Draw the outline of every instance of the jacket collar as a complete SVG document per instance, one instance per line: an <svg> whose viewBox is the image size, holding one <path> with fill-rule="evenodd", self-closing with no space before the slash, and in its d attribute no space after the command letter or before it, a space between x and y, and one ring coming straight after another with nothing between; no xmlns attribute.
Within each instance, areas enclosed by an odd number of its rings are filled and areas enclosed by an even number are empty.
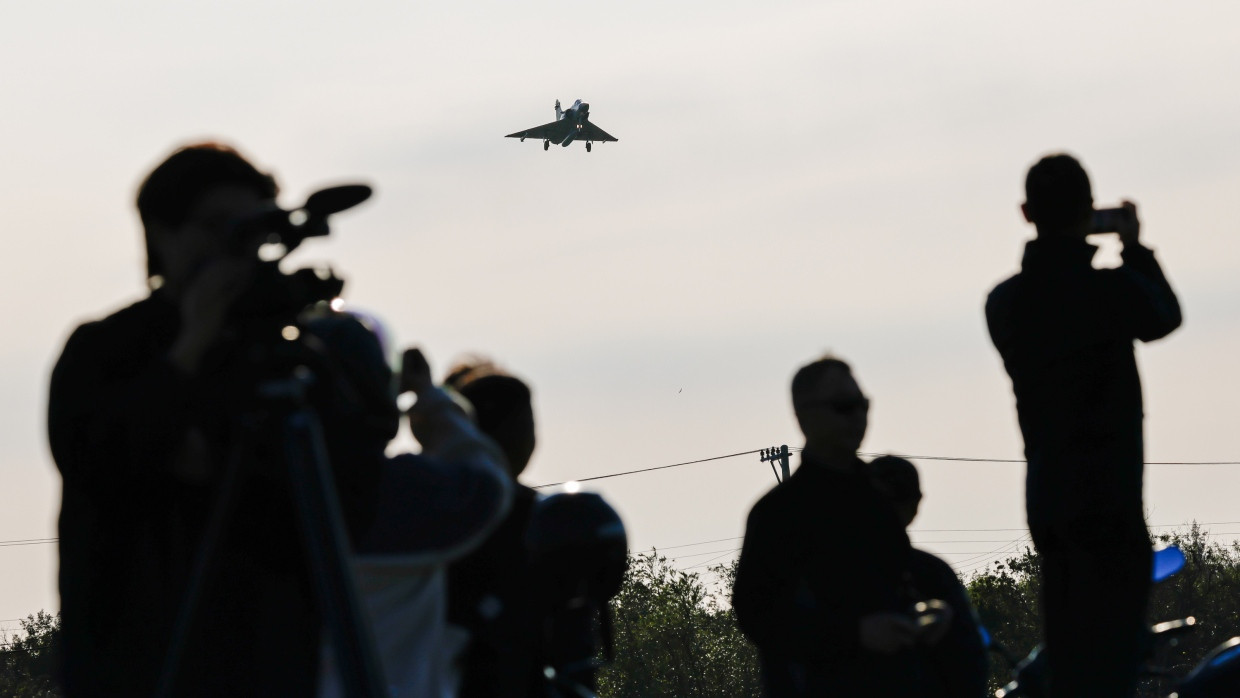
<svg viewBox="0 0 1240 698"><path fill-rule="evenodd" d="M865 462L858 457L854 457L851 468L844 470L829 467L824 464L809 451L802 451L801 463L802 467L798 468L797 472L804 470L816 472L827 473L848 477L853 476L860 476L864 474Z"/></svg>
<svg viewBox="0 0 1240 698"><path fill-rule="evenodd" d="M1073 266L1090 267L1092 259L1098 248L1094 245L1081 240L1070 240L1037 238L1027 242L1022 261L1022 268L1026 270L1052 266Z"/></svg>

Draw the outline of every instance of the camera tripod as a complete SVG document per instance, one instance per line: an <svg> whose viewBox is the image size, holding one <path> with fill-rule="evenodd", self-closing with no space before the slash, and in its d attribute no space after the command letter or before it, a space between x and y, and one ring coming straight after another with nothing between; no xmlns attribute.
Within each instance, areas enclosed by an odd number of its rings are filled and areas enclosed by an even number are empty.
<svg viewBox="0 0 1240 698"><path fill-rule="evenodd" d="M342 686L348 696L377 697L385 695L382 673L349 564L349 545L335 488L331 475L319 417L307 402L307 391L316 377L307 367L298 365L286 377L257 383L257 407L267 418L260 424L254 420L239 420L232 451L183 596L155 695L164 698L175 695L177 677L190 634L201 610L203 593L219 561L221 542L235 511L245 477L246 456L261 427L273 423L292 495L314 595L338 667Z"/></svg>

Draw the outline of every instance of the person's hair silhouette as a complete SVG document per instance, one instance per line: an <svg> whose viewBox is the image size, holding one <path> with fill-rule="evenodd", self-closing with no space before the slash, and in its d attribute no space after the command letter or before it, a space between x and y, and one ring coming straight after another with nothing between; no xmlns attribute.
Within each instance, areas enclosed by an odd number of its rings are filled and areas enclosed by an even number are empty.
<svg viewBox="0 0 1240 698"><path fill-rule="evenodd" d="M1061 153L1044 157L1029 169L1025 182L1026 200L1023 208L1028 220L1036 224L1039 235L1054 234L1080 228L1088 224L1093 211L1093 203L1091 185L1088 176L1078 161L1070 155Z"/></svg>
<svg viewBox="0 0 1240 698"><path fill-rule="evenodd" d="M480 429L497 443L505 453L510 472L514 479L526 468L536 446L536 434L530 387L522 380L505 372L490 361L476 359L456 365L443 382L469 401Z"/></svg>
<svg viewBox="0 0 1240 698"><path fill-rule="evenodd" d="M278 187L272 175L261 172L232 147L214 142L205 142L180 148L152 171L140 185L136 203L140 219L143 225L147 254L148 277L163 276L164 268L160 255L153 251L158 245L152 237L165 230L175 230L186 223L200 197L211 189L227 186L238 186L255 191L264 199L274 199L278 193Z"/></svg>

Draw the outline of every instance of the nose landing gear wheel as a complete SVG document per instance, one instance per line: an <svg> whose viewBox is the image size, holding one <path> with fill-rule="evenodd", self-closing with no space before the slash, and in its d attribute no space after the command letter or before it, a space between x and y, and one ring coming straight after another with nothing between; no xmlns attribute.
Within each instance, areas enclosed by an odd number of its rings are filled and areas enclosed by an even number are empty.
<svg viewBox="0 0 1240 698"><path fill-rule="evenodd" d="M549 149L549 144L550 144L549 140L544 140L543 146L545 151Z"/></svg>
<svg viewBox="0 0 1240 698"><path fill-rule="evenodd" d="M592 147L592 144L589 142L586 143L586 148L587 152L590 152Z"/></svg>

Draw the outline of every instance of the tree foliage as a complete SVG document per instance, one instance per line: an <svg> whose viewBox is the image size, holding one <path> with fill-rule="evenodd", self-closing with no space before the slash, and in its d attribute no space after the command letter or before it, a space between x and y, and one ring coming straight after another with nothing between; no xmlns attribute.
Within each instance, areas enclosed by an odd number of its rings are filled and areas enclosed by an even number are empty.
<svg viewBox="0 0 1240 698"><path fill-rule="evenodd" d="M1032 547L1026 547L1014 557L994 562L992 568L983 573L976 574L965 584L972 603L977 611L981 623L998 643L1021 656L1041 642L1042 626L1040 603L1041 571L1040 557ZM992 656L991 660L989 687L992 691L1008 683L1010 669L1003 660Z"/></svg>
<svg viewBox="0 0 1240 698"><path fill-rule="evenodd" d="M631 556L622 589L611 605L614 627L614 660L600 673L600 695L609 698L749 698L761 694L757 651L740 633L727 597L735 579L735 563L708 568L707 575L718 578L709 584L705 575L677 569L655 552ZM1198 628L1173 647L1165 647L1153 660L1178 675L1185 675L1213 646L1240 633L1240 542L1226 546L1211 542L1208 534L1195 524L1185 530L1157 537L1160 544L1176 544L1187 556L1184 570L1153 588L1149 617L1151 623L1194 615ZM1024 654L1040 641L1042 629L1039 604L1040 557L1029 546L1013 557L998 562L967 580L967 589L982 621L992 635L1013 652ZM21 621L22 631L0 638L0 695L22 698L44 698L60 695L52 678L60 640L59 617L42 611ZM1141 697L1164 696L1172 688L1166 680L1150 679L1142 687ZM996 657L992 662L991 689L1008 681L1008 666Z"/></svg>
<svg viewBox="0 0 1240 698"><path fill-rule="evenodd" d="M614 626L615 658L600 675L600 695L610 698L712 698L760 696L760 683L756 650L739 632L733 611L723 596L729 593L735 576L735 564L712 567L709 572L720 577L717 585L708 587L700 574L676 569L655 552L631 556L622 588L611 604Z"/></svg>
<svg viewBox="0 0 1240 698"><path fill-rule="evenodd" d="M600 694L608 698L683 697L744 697L761 695L756 651L740 633L726 598L734 580L735 564L710 569L719 579L716 585L707 584L699 574L673 569L664 557L653 553L631 556L623 587L611 606L615 624L615 659L600 676ZM1153 588L1148 619L1153 623L1194 615L1198 629L1152 659L1182 677L1212 648L1231 636L1240 635L1240 542L1227 546L1211 543L1209 535L1195 524L1185 530L1157 537L1160 545L1175 544L1185 552L1185 570ZM1023 656L1042 639L1039 595L1041 558L1031 546L968 579L966 586L983 624L991 634L1011 651ZM992 691L1009 681L1009 667L999 657L992 657L990 687ZM1150 678L1143 682L1141 697L1163 696L1172 689L1168 680Z"/></svg>
<svg viewBox="0 0 1240 698"><path fill-rule="evenodd" d="M1182 676L1192 669L1209 650L1230 637L1240 634L1240 543L1233 543L1230 547L1211 542L1207 533L1194 523L1186 530L1158 536L1158 545L1177 545L1186 555L1186 565L1180 573L1153 587L1147 619L1152 623L1192 616L1197 620L1196 630L1178 641L1176 645L1163 647L1152 659L1153 664L1170 670L1173 675ZM1039 599L1040 558L1034 549L1026 548L1017 557L994 563L993 568L970 578L967 586L982 623L1004 646L1019 654L1026 653L1040 641L1042 630ZM1165 679L1149 678L1144 681L1139 696L1164 696L1172 689L1171 682ZM1007 683L1009 668L1002 660L992 662L991 689Z"/></svg>
<svg viewBox="0 0 1240 698"><path fill-rule="evenodd" d="M0 640L0 695L22 698L43 698L61 695L53 680L54 668L59 650L60 636L60 617L40 611L21 621L21 631L12 635L5 634Z"/></svg>

